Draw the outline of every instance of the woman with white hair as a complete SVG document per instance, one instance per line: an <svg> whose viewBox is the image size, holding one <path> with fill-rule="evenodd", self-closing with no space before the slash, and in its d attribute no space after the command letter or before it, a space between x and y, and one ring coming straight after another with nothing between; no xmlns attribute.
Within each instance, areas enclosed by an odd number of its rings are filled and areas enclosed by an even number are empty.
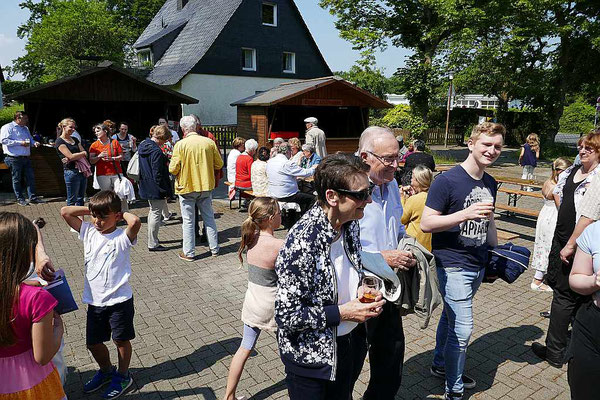
<svg viewBox="0 0 600 400"><path fill-rule="evenodd" d="M236 159L236 171L235 188L240 190L240 196L242 196L241 191L246 190L252 190L251 173L251 168L258 145L257 141L253 139L250 139L245 141L245 151ZM248 199L245 199L244 204L244 208L247 208Z"/></svg>
<svg viewBox="0 0 600 400"><path fill-rule="evenodd" d="M321 157L315 153L315 147L311 144L307 143L302 145L302 149L303 157L301 161L301 168L310 168L317 165L321 162Z"/></svg>

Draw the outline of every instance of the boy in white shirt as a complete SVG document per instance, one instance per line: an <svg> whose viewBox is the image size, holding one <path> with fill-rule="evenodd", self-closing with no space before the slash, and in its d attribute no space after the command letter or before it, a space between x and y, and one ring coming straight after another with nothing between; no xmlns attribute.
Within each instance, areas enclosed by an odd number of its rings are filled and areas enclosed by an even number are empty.
<svg viewBox="0 0 600 400"><path fill-rule="evenodd" d="M84 247L85 276L83 296L83 302L88 305L86 331L86 344L101 369L84 386L84 392L88 393L96 391L109 382L110 384L102 396L106 399L118 398L133 382L128 370L132 353L131 341L135 336L133 323L134 311L132 290L128 281L131 274L130 249L135 243L142 222L138 217L128 212L121 213L121 201L113 191L101 191L91 198L88 206L69 206L61 208L61 215L71 228L79 232L79 238L83 241ZM118 349L118 370L112 365L108 348L104 343L112 338ZM128 224L126 229L117 228L117 222L122 219ZM92 215L92 223L83 221L79 217Z"/></svg>

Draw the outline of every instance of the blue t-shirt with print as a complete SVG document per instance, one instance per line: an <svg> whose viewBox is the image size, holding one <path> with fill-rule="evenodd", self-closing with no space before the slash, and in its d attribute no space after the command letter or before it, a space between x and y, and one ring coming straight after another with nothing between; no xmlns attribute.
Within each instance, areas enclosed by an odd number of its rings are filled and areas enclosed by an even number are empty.
<svg viewBox="0 0 600 400"><path fill-rule="evenodd" d="M464 222L443 232L433 233L432 238L432 247L437 266L446 268L453 267L463 267L475 269L484 268L487 261L488 254L487 235L490 220L484 219L477 219ZM479 180L473 178L459 165L440 175L433 182L427 196L426 206L439 212L443 215L449 215L467 208L472 204L480 201L491 196L496 200L497 184L494 178L487 173Z"/></svg>

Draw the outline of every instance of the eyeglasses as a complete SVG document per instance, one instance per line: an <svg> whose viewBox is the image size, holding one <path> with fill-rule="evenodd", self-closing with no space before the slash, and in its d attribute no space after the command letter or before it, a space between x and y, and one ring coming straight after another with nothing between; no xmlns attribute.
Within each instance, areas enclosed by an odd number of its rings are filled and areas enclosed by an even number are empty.
<svg viewBox="0 0 600 400"><path fill-rule="evenodd" d="M369 151L366 152L370 154L371 154L386 166L390 166L394 164L394 162L398 163L398 157L384 157L380 156L373 152Z"/></svg>
<svg viewBox="0 0 600 400"><path fill-rule="evenodd" d="M589 146L578 146L577 148L578 152L592 153L596 151L595 149Z"/></svg>
<svg viewBox="0 0 600 400"><path fill-rule="evenodd" d="M375 186L372 182L367 189L365 189L358 191L353 191L345 189L333 189L339 193L350 196L354 198L359 201L366 201L372 194L373 190Z"/></svg>

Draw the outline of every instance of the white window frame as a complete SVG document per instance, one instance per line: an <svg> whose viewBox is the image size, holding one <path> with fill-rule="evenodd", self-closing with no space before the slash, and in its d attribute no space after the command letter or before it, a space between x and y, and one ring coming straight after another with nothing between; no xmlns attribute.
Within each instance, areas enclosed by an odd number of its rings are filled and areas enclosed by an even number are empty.
<svg viewBox="0 0 600 400"><path fill-rule="evenodd" d="M277 13L277 8L278 8L276 3L266 2L262 2L261 7L261 19L262 25L267 26L276 27L278 22ZM273 8L273 24L267 23L265 23L262 19L263 15L262 14L262 9L265 5L274 7Z"/></svg>
<svg viewBox="0 0 600 400"><path fill-rule="evenodd" d="M252 48L247 48L243 47L242 50L242 59L243 57L242 64L242 70L247 71L256 71L257 64L256 62L257 58L256 53L256 49ZM245 56L244 52L246 51L251 51L252 53L252 67L250 68L244 66Z"/></svg>
<svg viewBox="0 0 600 400"><path fill-rule="evenodd" d="M153 65L154 65L153 60L153 56L152 52L150 48L146 48L137 51L137 56L138 66L143 67L145 62L149 62Z"/></svg>
<svg viewBox="0 0 600 400"><path fill-rule="evenodd" d="M283 72L285 73L289 73L294 74L296 71L295 66L296 68L295 59L295 53L291 52L283 52L282 58L283 68ZM287 70L286 67L285 61L285 57L286 53L289 56L291 56L291 70Z"/></svg>

